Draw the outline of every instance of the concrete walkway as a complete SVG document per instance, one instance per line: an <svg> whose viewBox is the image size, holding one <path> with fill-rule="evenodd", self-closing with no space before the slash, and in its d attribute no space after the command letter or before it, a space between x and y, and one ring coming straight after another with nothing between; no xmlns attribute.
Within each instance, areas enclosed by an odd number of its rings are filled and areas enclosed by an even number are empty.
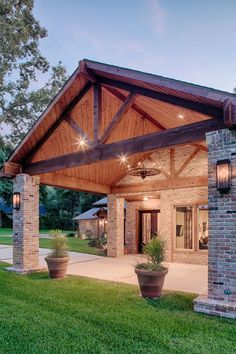
<svg viewBox="0 0 236 354"><path fill-rule="evenodd" d="M70 260L67 274L72 275L79 275L93 278L138 285L136 275L134 272L134 266L138 261L141 262L145 257L138 255L131 255L114 258L110 258L74 252L70 252ZM207 266L201 265L184 264L176 263L169 263L168 266L169 271L166 277L164 288L166 290L175 290L199 294L206 293L207 289ZM0 245L0 260L4 261L8 263L12 263L12 246ZM40 266L47 267L44 258L51 250L40 248L39 253Z"/></svg>

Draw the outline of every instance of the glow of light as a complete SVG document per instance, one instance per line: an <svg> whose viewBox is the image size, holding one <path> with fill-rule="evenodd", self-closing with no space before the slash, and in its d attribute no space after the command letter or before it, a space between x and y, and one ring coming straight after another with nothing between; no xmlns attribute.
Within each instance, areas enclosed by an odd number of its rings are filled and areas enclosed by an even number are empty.
<svg viewBox="0 0 236 354"><path fill-rule="evenodd" d="M138 166L140 167L141 166L141 162L138 162Z"/></svg>
<svg viewBox="0 0 236 354"><path fill-rule="evenodd" d="M150 199L146 196L144 196L143 199L143 201L146 201Z"/></svg>
<svg viewBox="0 0 236 354"><path fill-rule="evenodd" d="M184 119L184 115L182 114L178 114L178 118L183 119Z"/></svg>
<svg viewBox="0 0 236 354"><path fill-rule="evenodd" d="M78 148L84 149L85 149L85 148L87 145L87 141L85 137L83 136L81 136L81 137L77 139L76 144L80 147Z"/></svg>
<svg viewBox="0 0 236 354"><path fill-rule="evenodd" d="M126 164L128 162L127 157L125 154L120 154L122 155L118 156L120 160L120 161L122 164Z"/></svg>

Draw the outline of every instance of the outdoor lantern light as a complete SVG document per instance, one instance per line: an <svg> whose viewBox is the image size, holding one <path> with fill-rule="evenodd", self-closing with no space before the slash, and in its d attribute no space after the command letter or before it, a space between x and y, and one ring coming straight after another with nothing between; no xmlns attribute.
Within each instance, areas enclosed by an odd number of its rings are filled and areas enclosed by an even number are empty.
<svg viewBox="0 0 236 354"><path fill-rule="evenodd" d="M231 184L231 169L230 160L226 159L228 160L223 160L217 161L216 168L216 178L217 190L219 190L221 192L227 192L230 190Z"/></svg>
<svg viewBox="0 0 236 354"><path fill-rule="evenodd" d="M20 193L18 192L14 192L13 195L13 209L19 210L20 208L20 201L21 203L20 198Z"/></svg>

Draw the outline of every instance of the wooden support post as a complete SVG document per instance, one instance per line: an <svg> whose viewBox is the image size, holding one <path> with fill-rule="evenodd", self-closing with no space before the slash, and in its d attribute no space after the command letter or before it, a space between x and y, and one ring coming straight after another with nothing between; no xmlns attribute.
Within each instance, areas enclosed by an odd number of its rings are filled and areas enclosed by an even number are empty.
<svg viewBox="0 0 236 354"><path fill-rule="evenodd" d="M102 102L101 99L102 99L101 95L102 89L101 91L101 86L99 83L95 83L93 87L94 87L94 103L93 107L94 117L93 124L94 122L94 143L97 144L99 143L99 128L101 120L101 106Z"/></svg>

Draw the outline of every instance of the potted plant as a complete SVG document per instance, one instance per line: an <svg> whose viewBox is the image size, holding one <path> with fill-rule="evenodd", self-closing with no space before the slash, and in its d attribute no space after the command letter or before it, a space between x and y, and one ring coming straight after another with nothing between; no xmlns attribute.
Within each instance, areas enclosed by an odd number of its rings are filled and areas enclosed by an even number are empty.
<svg viewBox="0 0 236 354"><path fill-rule="evenodd" d="M49 274L51 278L64 278L66 274L69 259L68 252L68 241L66 237L62 234L60 233L55 233L52 237L52 250L50 254L46 257L45 256L45 260L47 263Z"/></svg>
<svg viewBox="0 0 236 354"><path fill-rule="evenodd" d="M159 235L153 237L149 243L144 246L144 252L148 257L147 263L138 263L135 268L135 272L137 275L141 293L143 297L154 298L159 298L162 294L162 290L166 274L168 273L168 268L164 267L162 263L165 259L166 249L166 244L164 240Z"/></svg>

